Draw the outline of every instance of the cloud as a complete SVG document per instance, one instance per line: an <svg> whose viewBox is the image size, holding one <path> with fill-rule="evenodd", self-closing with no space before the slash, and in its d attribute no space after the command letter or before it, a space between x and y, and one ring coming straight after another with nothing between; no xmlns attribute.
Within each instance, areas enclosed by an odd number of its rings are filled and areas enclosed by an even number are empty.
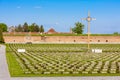
<svg viewBox="0 0 120 80"><path fill-rule="evenodd" d="M16 7L19 9L22 7L18 6Z"/></svg>
<svg viewBox="0 0 120 80"><path fill-rule="evenodd" d="M72 17L75 18L75 16Z"/></svg>
<svg viewBox="0 0 120 80"><path fill-rule="evenodd" d="M57 22L54 24L58 25L60 23Z"/></svg>
<svg viewBox="0 0 120 80"><path fill-rule="evenodd" d="M43 8L40 6L36 6L33 8L38 9Z"/></svg>

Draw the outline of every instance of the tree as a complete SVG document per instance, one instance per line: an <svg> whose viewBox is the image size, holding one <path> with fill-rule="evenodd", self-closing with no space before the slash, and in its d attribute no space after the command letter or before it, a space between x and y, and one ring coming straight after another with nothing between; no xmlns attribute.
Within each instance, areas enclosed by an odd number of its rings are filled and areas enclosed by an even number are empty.
<svg viewBox="0 0 120 80"><path fill-rule="evenodd" d="M29 26L29 30L30 32L34 32L34 28L35 24L34 22L33 24Z"/></svg>
<svg viewBox="0 0 120 80"><path fill-rule="evenodd" d="M42 24L39 29L40 33L43 33L44 32L44 28Z"/></svg>
<svg viewBox="0 0 120 80"><path fill-rule="evenodd" d="M4 23L0 23L0 27L2 30L2 32L7 32L7 25Z"/></svg>
<svg viewBox="0 0 120 80"><path fill-rule="evenodd" d="M29 32L29 27L26 21L23 26L23 31L25 32Z"/></svg>
<svg viewBox="0 0 120 80"><path fill-rule="evenodd" d="M39 32L39 27L36 23L34 27L34 32Z"/></svg>
<svg viewBox="0 0 120 80"><path fill-rule="evenodd" d="M4 40L2 32L2 28L0 26L0 43L5 43Z"/></svg>
<svg viewBox="0 0 120 80"><path fill-rule="evenodd" d="M19 27L15 26L15 32L19 32L18 28Z"/></svg>
<svg viewBox="0 0 120 80"><path fill-rule="evenodd" d="M82 34L83 33L84 25L82 23L78 22L76 24L75 22L75 27L73 28L72 29L73 32L78 34Z"/></svg>
<svg viewBox="0 0 120 80"><path fill-rule="evenodd" d="M20 23L17 28L18 30L18 32L23 32L23 28Z"/></svg>
<svg viewBox="0 0 120 80"><path fill-rule="evenodd" d="M32 32L39 32L39 26L35 23L31 23L33 24L29 26L29 31Z"/></svg>
<svg viewBox="0 0 120 80"><path fill-rule="evenodd" d="M119 35L119 33L117 32L112 33L115 35Z"/></svg>

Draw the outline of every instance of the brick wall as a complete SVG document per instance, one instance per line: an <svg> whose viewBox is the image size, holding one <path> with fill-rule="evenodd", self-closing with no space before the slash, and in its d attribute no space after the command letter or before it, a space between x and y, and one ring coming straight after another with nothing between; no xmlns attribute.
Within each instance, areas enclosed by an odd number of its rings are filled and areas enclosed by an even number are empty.
<svg viewBox="0 0 120 80"><path fill-rule="evenodd" d="M45 36L47 37L35 36L28 37L24 36L4 36L5 42L9 43L13 42L12 43L18 42L16 43L27 42L87 42L88 41L87 36ZM90 38L90 42L120 42L120 36L91 36Z"/></svg>

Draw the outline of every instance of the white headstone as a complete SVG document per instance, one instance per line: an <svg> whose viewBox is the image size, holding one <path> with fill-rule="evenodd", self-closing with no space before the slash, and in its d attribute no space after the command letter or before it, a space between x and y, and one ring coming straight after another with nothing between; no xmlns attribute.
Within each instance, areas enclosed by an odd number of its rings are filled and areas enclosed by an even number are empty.
<svg viewBox="0 0 120 80"><path fill-rule="evenodd" d="M92 49L93 54L95 51L95 49Z"/></svg>
<svg viewBox="0 0 120 80"><path fill-rule="evenodd" d="M27 50L23 49L18 49L17 52L25 52Z"/></svg>
<svg viewBox="0 0 120 80"><path fill-rule="evenodd" d="M92 52L95 53L102 53L102 49L92 49Z"/></svg>

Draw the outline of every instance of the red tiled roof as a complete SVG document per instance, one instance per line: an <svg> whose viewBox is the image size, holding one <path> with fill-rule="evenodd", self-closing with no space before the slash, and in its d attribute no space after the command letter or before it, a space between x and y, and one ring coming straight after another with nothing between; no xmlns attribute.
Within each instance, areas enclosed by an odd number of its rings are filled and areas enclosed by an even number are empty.
<svg viewBox="0 0 120 80"><path fill-rule="evenodd" d="M52 28L51 28L46 32L49 33L58 33Z"/></svg>

